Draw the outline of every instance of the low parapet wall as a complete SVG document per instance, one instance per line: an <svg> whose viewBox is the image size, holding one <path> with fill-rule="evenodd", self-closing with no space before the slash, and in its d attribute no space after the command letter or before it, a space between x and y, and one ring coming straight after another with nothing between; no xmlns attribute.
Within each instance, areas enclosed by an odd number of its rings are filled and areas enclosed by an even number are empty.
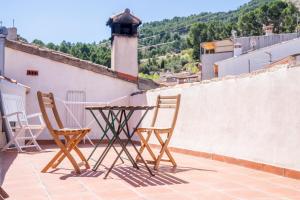
<svg viewBox="0 0 300 200"><path fill-rule="evenodd" d="M171 95L180 93L182 96L182 100L176 128L170 146L179 149L185 149L194 152L204 152L208 155L221 155L225 158L234 158L255 163L262 163L283 169L285 168L300 171L300 102L300 66L288 67L281 66L277 68L273 68L235 77L229 77L222 79L217 79L200 83L179 85L175 87L152 90L146 93L137 95L131 98L131 104L140 104L154 105L157 95ZM159 120L161 124L166 124L170 119L170 113L161 113ZM150 113L142 125L149 125L151 120L152 115ZM151 143L157 143L153 137Z"/></svg>

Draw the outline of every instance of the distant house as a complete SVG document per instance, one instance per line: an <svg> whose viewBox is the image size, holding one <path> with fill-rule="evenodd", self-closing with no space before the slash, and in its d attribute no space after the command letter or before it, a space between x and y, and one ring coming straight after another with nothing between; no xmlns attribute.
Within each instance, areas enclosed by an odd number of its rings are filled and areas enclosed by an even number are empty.
<svg viewBox="0 0 300 200"><path fill-rule="evenodd" d="M203 43L200 44L201 48L201 52L200 59L201 57L202 75L202 79L205 80L211 79L218 76L218 70L216 67L215 63L231 58L240 56L247 53L276 44L286 41L294 39L298 37L298 33L272 34L272 33L268 25L265 28L266 35L261 36L241 37L233 37L235 38L220 41L216 41Z"/></svg>
<svg viewBox="0 0 300 200"><path fill-rule="evenodd" d="M189 83L198 82L201 80L201 73L200 73L195 74L187 72L182 72L180 73L169 73L161 74L161 77L159 81L157 82L161 85L159 86L173 86L179 84Z"/></svg>
<svg viewBox="0 0 300 200"><path fill-rule="evenodd" d="M234 57L221 61L215 63L215 67L218 71L218 77L222 77L230 75L237 75L245 73L249 73L253 71L261 69L268 65L272 63L293 55L300 53L300 37L295 39L291 40L280 43L270 46L253 51L246 54L241 55L237 57Z"/></svg>

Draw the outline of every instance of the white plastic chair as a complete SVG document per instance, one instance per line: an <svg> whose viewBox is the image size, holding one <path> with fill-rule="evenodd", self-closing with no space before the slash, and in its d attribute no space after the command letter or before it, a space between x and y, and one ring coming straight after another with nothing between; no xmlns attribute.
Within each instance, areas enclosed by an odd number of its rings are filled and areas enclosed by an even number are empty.
<svg viewBox="0 0 300 200"><path fill-rule="evenodd" d="M2 148L2 152L10 148L13 143L19 152L23 152L23 148L35 147L38 151L42 150L36 140L41 133L46 127L43 119L41 113L38 113L30 115L26 115L25 102L22 96L17 95L13 94L9 94L1 93L1 98L3 109L3 115L2 117L4 121L6 128L7 133L10 138L9 142ZM39 124L29 124L28 120L33 118L39 118Z"/></svg>

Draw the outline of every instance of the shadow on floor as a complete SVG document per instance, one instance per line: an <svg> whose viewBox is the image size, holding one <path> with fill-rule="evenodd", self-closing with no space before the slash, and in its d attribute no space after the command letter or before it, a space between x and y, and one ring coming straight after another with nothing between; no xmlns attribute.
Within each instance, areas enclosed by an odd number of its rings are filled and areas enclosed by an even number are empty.
<svg viewBox="0 0 300 200"><path fill-rule="evenodd" d="M103 171L99 171L87 170L83 170L82 169L81 174L76 174L73 170L70 174L66 174L60 177L61 180L65 180L69 178L76 177L85 177L96 178L100 176L104 173Z"/></svg>
<svg viewBox="0 0 300 200"><path fill-rule="evenodd" d="M105 172L101 171L85 170L81 170L81 174L76 174L74 170L62 168L57 168L50 171L46 173L49 174L56 174L63 175L59 178L62 180L65 180L69 178L76 177L85 177L96 178L102 175ZM65 173L60 171L69 171L69 173Z"/></svg>
<svg viewBox="0 0 300 200"><path fill-rule="evenodd" d="M207 169L203 169L188 167L184 167L182 166L178 167L162 166L158 169L160 171L158 172L170 173L174 174L190 171L196 171L213 172L217 172L219 171Z"/></svg>
<svg viewBox="0 0 300 200"><path fill-rule="evenodd" d="M155 172L155 176L151 176L147 170L141 166L139 170L132 167L117 167L112 170L112 173L128 183L134 187L141 187L156 186L169 185L182 184L186 184L190 183L186 181L169 174L164 172Z"/></svg>
<svg viewBox="0 0 300 200"><path fill-rule="evenodd" d="M0 187L3 184L5 176L9 168L12 164L16 158L18 154L18 152L16 151L8 151L4 152L0 152L0 183Z"/></svg>

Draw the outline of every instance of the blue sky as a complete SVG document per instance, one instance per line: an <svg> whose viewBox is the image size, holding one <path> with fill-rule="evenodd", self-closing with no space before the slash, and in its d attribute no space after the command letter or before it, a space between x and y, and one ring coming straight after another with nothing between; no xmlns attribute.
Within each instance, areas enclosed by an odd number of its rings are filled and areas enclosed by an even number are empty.
<svg viewBox="0 0 300 200"><path fill-rule="evenodd" d="M71 0L8 0L1 2L0 20L4 25L8 27L12 26L13 19L15 19L15 25L18 29L18 33L30 41L36 38L40 39L46 42L50 42L59 43L63 40L74 42L88 42L99 41L108 38L110 34L109 28L105 25L107 20L110 16L123 10L128 7L137 16L144 22L159 20L176 16L187 16L193 14L197 14L204 11L209 12L224 11L233 10L250 0L159 0Z"/></svg>

